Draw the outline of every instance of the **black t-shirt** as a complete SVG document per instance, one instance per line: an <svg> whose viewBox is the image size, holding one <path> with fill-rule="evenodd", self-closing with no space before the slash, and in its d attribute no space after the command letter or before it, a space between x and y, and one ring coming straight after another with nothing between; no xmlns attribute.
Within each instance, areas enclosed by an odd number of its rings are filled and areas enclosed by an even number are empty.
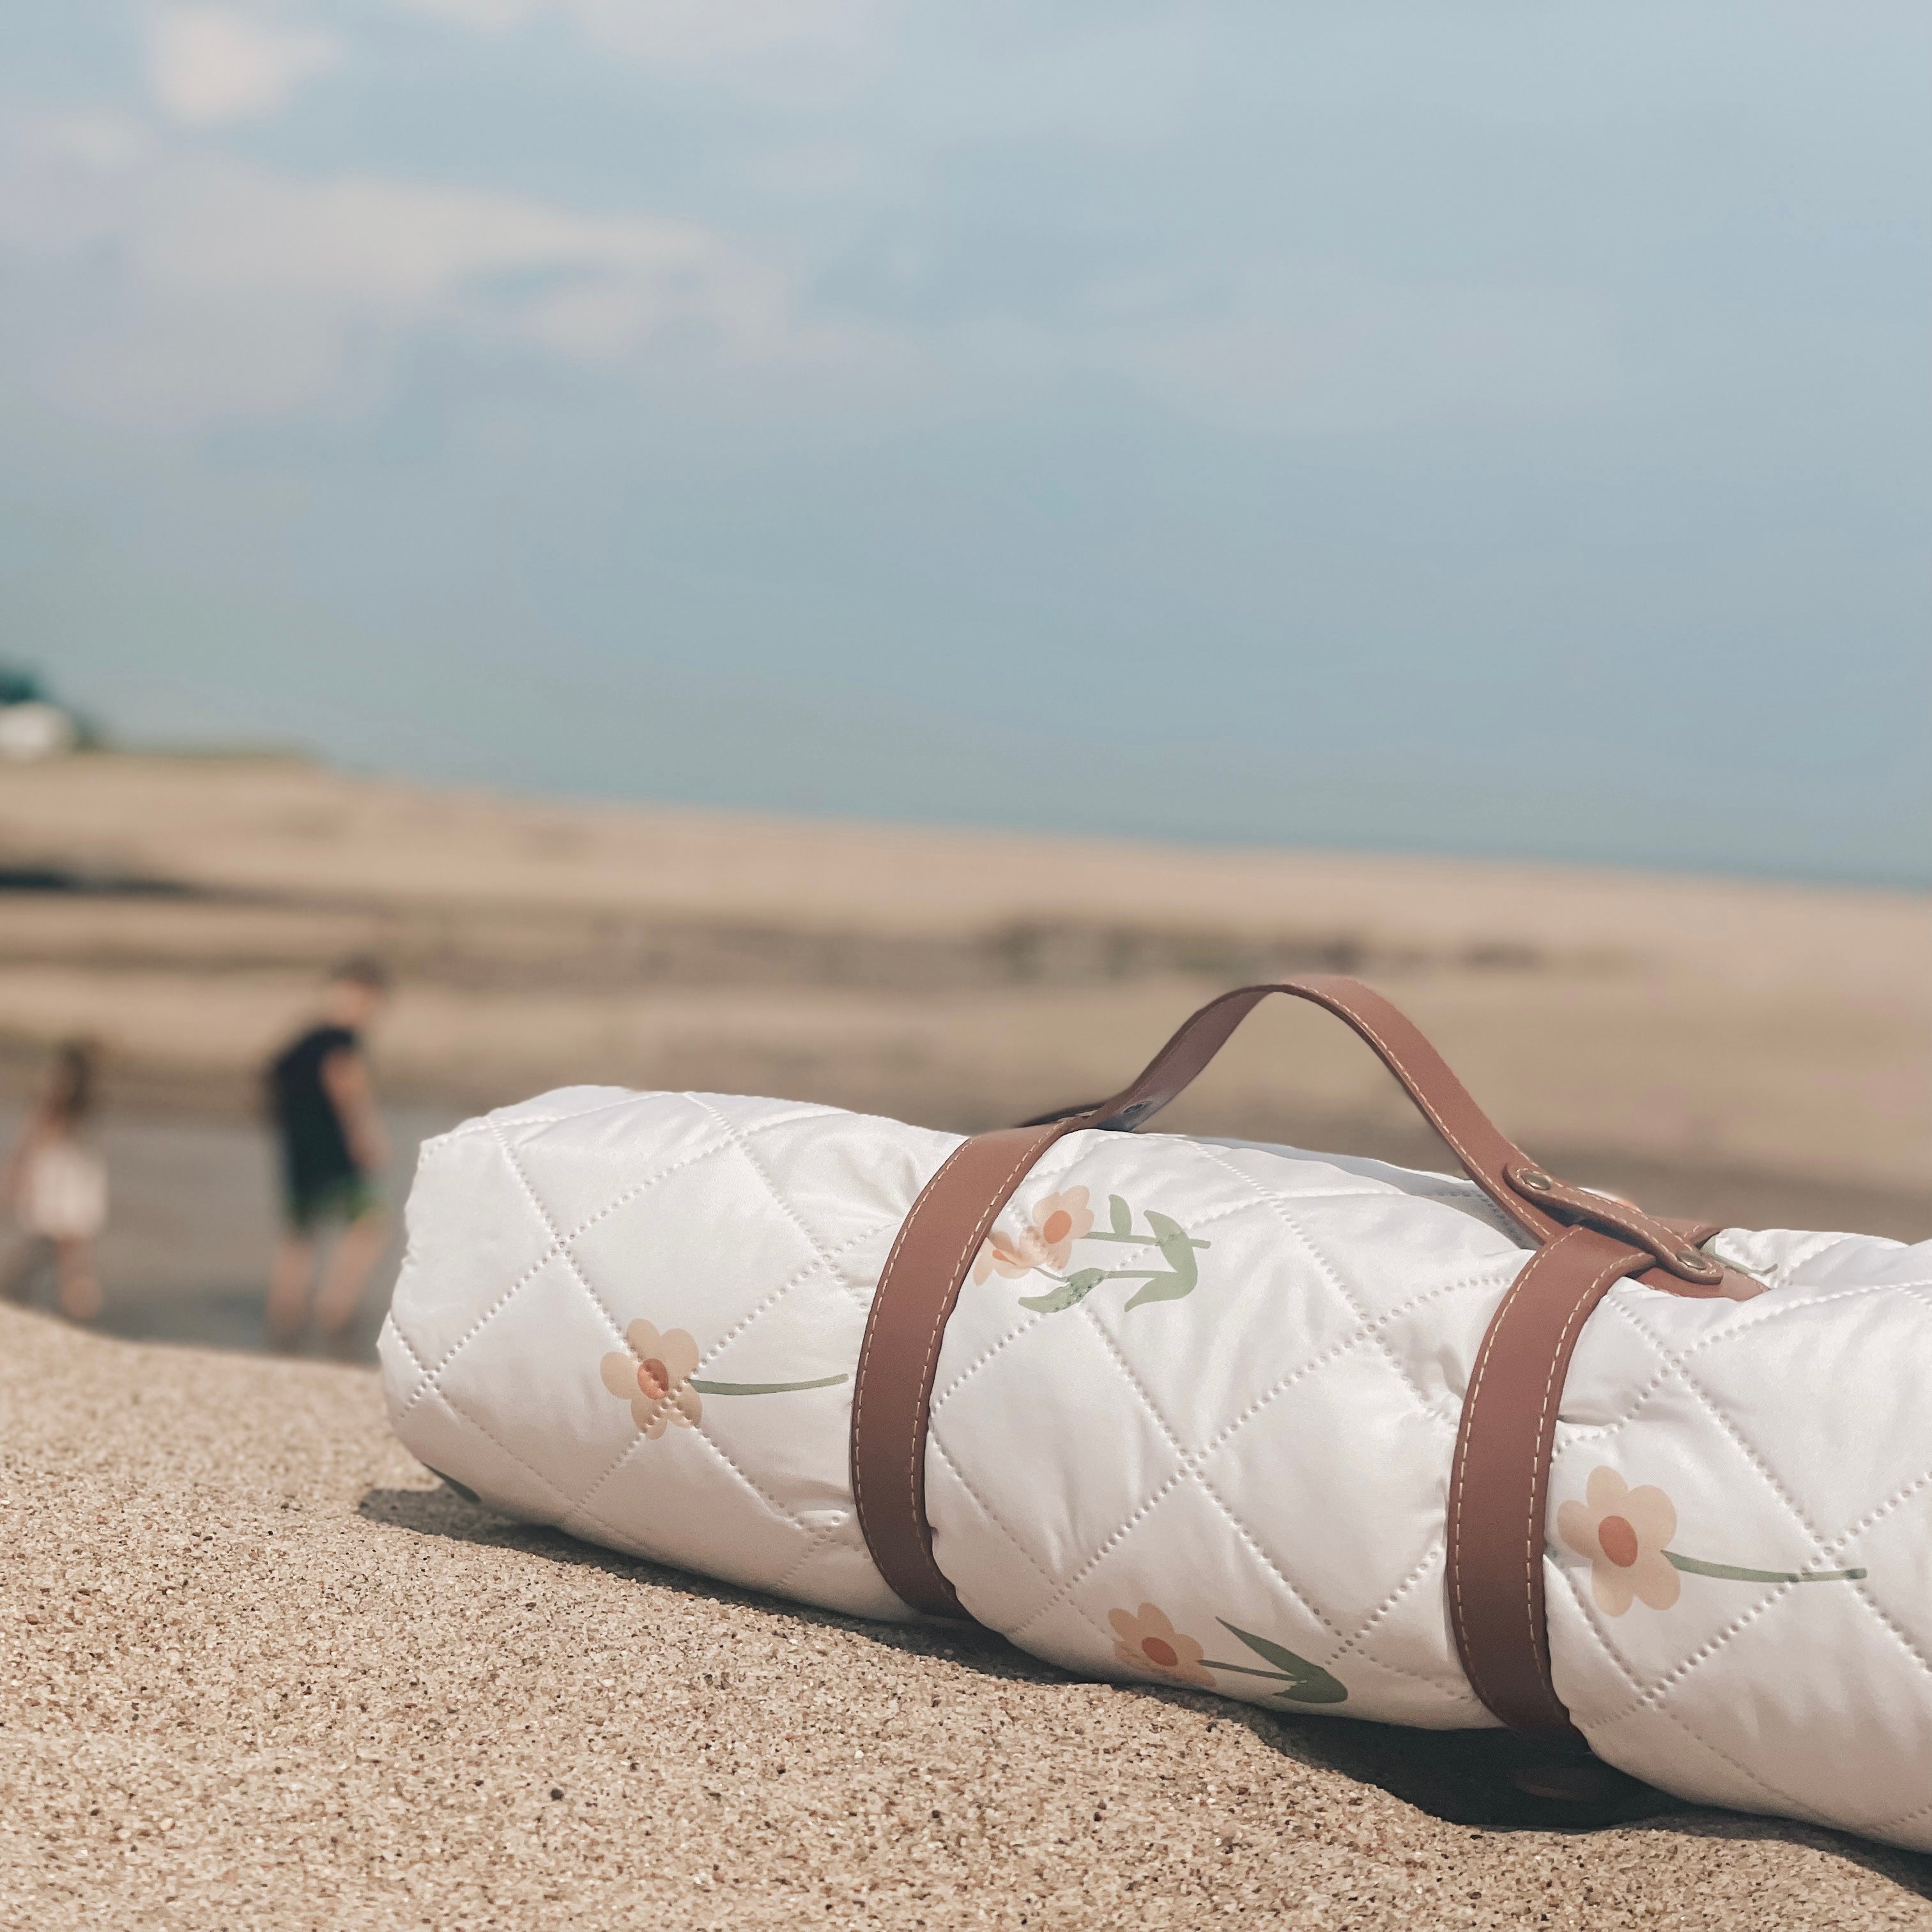
<svg viewBox="0 0 1932 1932"><path fill-rule="evenodd" d="M280 1137L284 1167L290 1182L299 1186L356 1178L359 1174L337 1111L322 1080L322 1064L334 1053L360 1050L357 1034L340 1025L320 1024L303 1034L272 1063L267 1077L270 1113Z"/></svg>

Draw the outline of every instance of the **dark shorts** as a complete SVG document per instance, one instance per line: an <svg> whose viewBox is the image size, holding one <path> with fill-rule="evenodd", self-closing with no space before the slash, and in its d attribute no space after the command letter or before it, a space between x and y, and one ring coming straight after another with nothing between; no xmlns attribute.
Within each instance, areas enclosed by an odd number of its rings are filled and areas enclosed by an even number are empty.
<svg viewBox="0 0 1932 1932"><path fill-rule="evenodd" d="M289 1181L285 1190L285 1216L289 1225L296 1232L310 1232L322 1222L335 1220L352 1222L376 1210L380 1204L377 1191L370 1180L358 1174Z"/></svg>

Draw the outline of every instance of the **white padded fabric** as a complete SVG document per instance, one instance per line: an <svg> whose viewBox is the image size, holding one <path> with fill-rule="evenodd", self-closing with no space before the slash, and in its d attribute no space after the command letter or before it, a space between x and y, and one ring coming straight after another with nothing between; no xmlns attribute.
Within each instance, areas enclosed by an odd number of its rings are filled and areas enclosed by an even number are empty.
<svg viewBox="0 0 1932 1932"><path fill-rule="evenodd" d="M1028 1651L1082 1674L1188 1684L1268 1706L1440 1728L1490 1724L1458 1665L1442 1598L1445 1484L1466 1376L1490 1316L1525 1257L1522 1240L1466 1180L1360 1160L1180 1136L1081 1132L1052 1147L998 1222L949 1325L938 1366L925 1475L937 1559L973 1615ZM475 1120L425 1146L408 1210L409 1248L380 1350L394 1425L422 1462L510 1516L741 1585L860 1616L904 1617L866 1552L849 1489L850 1387L871 1297L898 1225L957 1137L823 1107L746 1097L573 1088ZM1746 1302L1680 1300L1624 1283L1587 1323L1563 1394L1544 1567L1556 1688L1603 1758L1684 1798L1808 1820L1932 1850L1932 1248L1843 1234L1729 1230L1710 1246L1768 1286Z"/></svg>

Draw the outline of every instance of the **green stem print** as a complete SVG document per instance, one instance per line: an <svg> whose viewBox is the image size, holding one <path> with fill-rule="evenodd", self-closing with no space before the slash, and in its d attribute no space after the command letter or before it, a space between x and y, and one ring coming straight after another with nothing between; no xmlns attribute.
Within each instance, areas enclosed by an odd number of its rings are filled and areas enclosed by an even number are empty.
<svg viewBox="0 0 1932 1932"><path fill-rule="evenodd" d="M691 1378L686 1385L701 1394L728 1396L761 1395L817 1389L844 1383L850 1378L844 1372L814 1379L796 1382L754 1383L718 1382Z"/></svg>
<svg viewBox="0 0 1932 1932"><path fill-rule="evenodd" d="M1666 1550L1662 1552L1666 1561L1678 1571L1724 1580L1795 1583L1864 1580L1868 1571L1863 1567L1833 1570L1788 1571L1766 1570L1707 1562Z"/></svg>
<svg viewBox="0 0 1932 1932"><path fill-rule="evenodd" d="M1652 1611L1667 1612L1680 1600L1682 1575L1757 1583L1792 1584L1862 1581L1868 1574L1863 1567L1792 1570L1718 1562L1682 1554L1670 1546L1680 1526L1676 1505L1664 1490L1654 1484L1632 1487L1619 1471L1604 1465L1590 1472L1583 1500L1565 1499L1557 1510L1558 1538L1563 1548L1588 1561L1591 1594L1597 1609L1609 1617L1622 1616L1638 1601Z"/></svg>
<svg viewBox="0 0 1932 1932"><path fill-rule="evenodd" d="M1285 1687L1270 1694L1274 1700L1304 1704L1333 1704L1346 1700L1347 1688L1325 1670L1271 1640L1245 1631L1219 1618L1222 1627L1276 1668L1269 1670L1203 1658L1201 1666L1211 1671L1281 1679Z"/></svg>
<svg viewBox="0 0 1932 1932"><path fill-rule="evenodd" d="M1084 1268L1064 1276L1043 1265L1039 1269L1059 1285L1045 1295L1020 1298L1021 1306L1044 1313L1060 1312L1075 1306L1102 1282L1128 1279L1143 1284L1125 1304L1126 1311L1146 1303L1180 1299L1192 1292L1199 1281L1196 1252L1212 1245L1193 1237L1170 1217L1153 1210L1146 1212L1147 1234L1134 1232L1132 1211L1120 1196L1109 1196L1109 1228L1090 1230L1070 1238L1072 1240L1111 1242L1156 1248L1166 1266L1158 1268Z"/></svg>

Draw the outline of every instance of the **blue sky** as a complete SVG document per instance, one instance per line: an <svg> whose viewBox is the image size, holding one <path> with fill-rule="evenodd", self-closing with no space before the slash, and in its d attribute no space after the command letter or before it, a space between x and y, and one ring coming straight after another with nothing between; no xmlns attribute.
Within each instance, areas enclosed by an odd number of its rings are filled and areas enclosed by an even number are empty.
<svg viewBox="0 0 1932 1932"><path fill-rule="evenodd" d="M1926 16L1907 5L1663 7L888 4L888 0L343 0L343 4L18 1L0 14L0 655L35 663L130 740L300 740L356 764L523 787L839 813L1932 881L1927 513L1932 506Z"/></svg>

